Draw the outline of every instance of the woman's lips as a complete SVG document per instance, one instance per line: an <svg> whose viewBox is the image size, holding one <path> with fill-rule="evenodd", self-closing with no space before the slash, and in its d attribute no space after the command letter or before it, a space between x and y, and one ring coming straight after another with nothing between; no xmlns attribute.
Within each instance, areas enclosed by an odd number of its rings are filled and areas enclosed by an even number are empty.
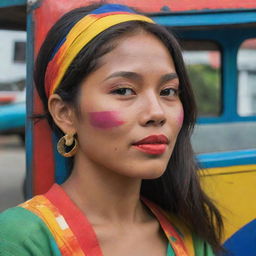
<svg viewBox="0 0 256 256"><path fill-rule="evenodd" d="M139 150L146 153L155 155L159 155L164 153L169 142L168 138L164 135L151 135L133 144L134 147Z"/></svg>
<svg viewBox="0 0 256 256"><path fill-rule="evenodd" d="M134 143L134 145L145 144L168 144L169 142L168 138L164 135L163 134L159 135L151 135L144 138Z"/></svg>
<svg viewBox="0 0 256 256"><path fill-rule="evenodd" d="M143 152L154 155L159 155L164 153L166 149L167 145L165 144L141 144L137 145L134 145L135 148Z"/></svg>

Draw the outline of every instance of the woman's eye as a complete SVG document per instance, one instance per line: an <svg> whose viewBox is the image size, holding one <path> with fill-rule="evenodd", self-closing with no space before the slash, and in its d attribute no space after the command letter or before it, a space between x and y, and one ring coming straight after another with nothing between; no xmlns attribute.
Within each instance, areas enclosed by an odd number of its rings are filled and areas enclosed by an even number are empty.
<svg viewBox="0 0 256 256"><path fill-rule="evenodd" d="M114 90L110 93L114 94L125 95L125 96L129 95L133 95L135 94L133 90L129 88L119 88Z"/></svg>
<svg viewBox="0 0 256 256"><path fill-rule="evenodd" d="M173 88L167 88L163 90L162 90L160 94L162 96L177 96L178 94L178 90Z"/></svg>

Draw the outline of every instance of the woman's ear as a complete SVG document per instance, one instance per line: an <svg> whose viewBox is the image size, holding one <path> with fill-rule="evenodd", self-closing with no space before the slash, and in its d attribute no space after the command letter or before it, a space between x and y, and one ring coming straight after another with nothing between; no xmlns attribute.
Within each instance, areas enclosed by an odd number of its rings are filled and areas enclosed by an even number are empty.
<svg viewBox="0 0 256 256"><path fill-rule="evenodd" d="M64 134L74 134L76 133L75 122L75 112L73 108L62 100L60 96L57 94L53 94L49 97L48 102L48 108L51 115L55 124L62 130Z"/></svg>

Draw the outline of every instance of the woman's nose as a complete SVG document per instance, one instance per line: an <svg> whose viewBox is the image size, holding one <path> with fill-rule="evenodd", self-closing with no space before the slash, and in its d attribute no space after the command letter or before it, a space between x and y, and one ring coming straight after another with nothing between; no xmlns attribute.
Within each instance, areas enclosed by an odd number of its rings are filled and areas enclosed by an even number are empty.
<svg viewBox="0 0 256 256"><path fill-rule="evenodd" d="M144 105L144 109L141 121L143 126L162 126L165 124L166 120L165 112L162 105L161 104L160 100L160 96L153 93L151 93L146 96L144 96L144 101L143 99Z"/></svg>

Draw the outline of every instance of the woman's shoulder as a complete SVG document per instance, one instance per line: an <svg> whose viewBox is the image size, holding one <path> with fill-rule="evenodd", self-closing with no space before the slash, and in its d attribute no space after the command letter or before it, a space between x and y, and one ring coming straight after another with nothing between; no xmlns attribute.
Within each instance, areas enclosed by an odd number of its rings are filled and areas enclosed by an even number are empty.
<svg viewBox="0 0 256 256"><path fill-rule="evenodd" d="M21 234L26 234L31 232L35 232L41 224L41 222L39 218L34 214L27 210L21 207L17 206L6 210L0 214L0 236L2 239L4 233L4 235L14 234L12 235Z"/></svg>
<svg viewBox="0 0 256 256"><path fill-rule="evenodd" d="M37 216L33 213L22 207L18 206L6 210L0 214L0 251L4 256L13 255L17 255L21 256L26 255L56 255L58 254L53 254L51 248L54 240L49 230L42 220Z"/></svg>

